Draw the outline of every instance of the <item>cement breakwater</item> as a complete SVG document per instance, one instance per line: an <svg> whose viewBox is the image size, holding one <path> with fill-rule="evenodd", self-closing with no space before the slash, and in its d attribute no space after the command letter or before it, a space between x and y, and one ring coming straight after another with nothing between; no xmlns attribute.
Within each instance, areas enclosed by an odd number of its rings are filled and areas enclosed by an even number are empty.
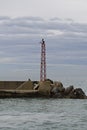
<svg viewBox="0 0 87 130"><path fill-rule="evenodd" d="M22 97L41 97L56 98L65 98L80 99L87 99L87 97L83 90L80 88L74 88L74 86L72 86L72 85L66 88L64 87L62 83L57 81L55 82L54 82L50 80L42 81L38 82L40 81L34 81L28 80L30 81L0 81L0 98L4 98L9 97L7 98L13 97L11 98Z"/></svg>
<svg viewBox="0 0 87 130"><path fill-rule="evenodd" d="M18 88L19 86L25 82L26 81L0 81L0 89L8 90L12 89L10 90Z"/></svg>
<svg viewBox="0 0 87 130"><path fill-rule="evenodd" d="M0 81L0 98L8 98L12 97L13 98L28 97L40 97L40 93L39 95L38 90L35 90L33 89L35 81Z"/></svg>

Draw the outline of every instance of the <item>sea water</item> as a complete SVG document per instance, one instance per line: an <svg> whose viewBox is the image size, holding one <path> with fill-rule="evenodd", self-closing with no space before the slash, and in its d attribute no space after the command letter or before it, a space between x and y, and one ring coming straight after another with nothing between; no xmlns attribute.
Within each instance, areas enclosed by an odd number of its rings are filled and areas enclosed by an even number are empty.
<svg viewBox="0 0 87 130"><path fill-rule="evenodd" d="M0 130L87 130L87 99L59 99L41 98L7 98L5 99L0 99ZM73 84L75 87L79 87L83 89L87 95L86 84L87 86L87 81L85 80L77 82L77 80L71 81L73 82L67 80L67 81L63 82L64 86L66 86L66 87Z"/></svg>
<svg viewBox="0 0 87 130"><path fill-rule="evenodd" d="M76 99L56 99L30 98L24 98L20 99L16 98L17 99L0 99L0 130L87 130L87 101L86 99L82 100Z"/></svg>

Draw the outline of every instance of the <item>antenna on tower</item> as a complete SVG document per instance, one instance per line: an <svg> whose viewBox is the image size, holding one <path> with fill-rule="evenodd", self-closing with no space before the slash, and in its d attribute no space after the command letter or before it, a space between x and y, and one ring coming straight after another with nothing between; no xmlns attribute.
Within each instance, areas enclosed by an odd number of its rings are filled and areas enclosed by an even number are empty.
<svg viewBox="0 0 87 130"><path fill-rule="evenodd" d="M40 81L45 81L46 79L46 48L44 39L42 39L41 44L41 64L40 68L41 66L40 71Z"/></svg>

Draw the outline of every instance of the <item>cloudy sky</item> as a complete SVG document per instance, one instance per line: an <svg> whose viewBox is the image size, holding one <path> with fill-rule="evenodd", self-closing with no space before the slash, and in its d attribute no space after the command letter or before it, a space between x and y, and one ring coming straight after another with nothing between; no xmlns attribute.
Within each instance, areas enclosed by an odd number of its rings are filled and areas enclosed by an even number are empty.
<svg viewBox="0 0 87 130"><path fill-rule="evenodd" d="M0 80L26 80L29 78L32 80L39 80L40 66L40 42L42 38L44 38L46 43L46 47L47 55L46 53L47 61L47 78L49 78L55 80L60 80L65 78L66 80L74 78L85 78L87 75L87 15L87 0L0 0Z"/></svg>

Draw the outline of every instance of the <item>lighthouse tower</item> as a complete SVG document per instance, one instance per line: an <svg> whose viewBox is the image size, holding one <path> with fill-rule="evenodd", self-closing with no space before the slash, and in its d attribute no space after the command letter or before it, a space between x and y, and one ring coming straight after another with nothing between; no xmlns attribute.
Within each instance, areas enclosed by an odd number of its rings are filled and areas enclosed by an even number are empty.
<svg viewBox="0 0 87 130"><path fill-rule="evenodd" d="M46 47L44 39L42 39L41 44L41 59L40 72L40 81L45 81L46 79Z"/></svg>

